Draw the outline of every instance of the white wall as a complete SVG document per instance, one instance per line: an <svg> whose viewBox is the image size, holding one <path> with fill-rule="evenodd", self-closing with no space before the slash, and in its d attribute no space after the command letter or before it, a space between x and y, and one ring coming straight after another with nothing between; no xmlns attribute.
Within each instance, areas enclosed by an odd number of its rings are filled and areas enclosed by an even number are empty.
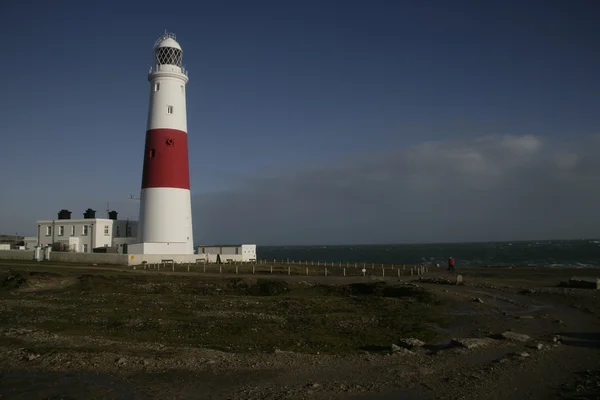
<svg viewBox="0 0 600 400"><path fill-rule="evenodd" d="M71 251L92 253L94 247L101 247L112 246L116 231L119 230L119 236L124 238L127 234L127 226L130 227L129 238L134 241L137 231L137 221L129 221L115 220L104 218L95 218L93 219L80 219L46 220L37 222L39 238L39 245L43 246L55 243L63 243L71 248ZM83 226L87 226L87 234L83 233ZM47 231L48 227L51 228L49 236ZM61 236L61 225L63 228L63 233ZM108 228L108 235L105 233Z"/></svg>
<svg viewBox="0 0 600 400"><path fill-rule="evenodd" d="M228 259L238 262L248 262L256 260L256 244L244 244L242 245L233 245L211 246L203 246L201 245L197 247L197 251L198 255L205 255L209 262L216 262L216 255L221 255L221 261L224 262Z"/></svg>

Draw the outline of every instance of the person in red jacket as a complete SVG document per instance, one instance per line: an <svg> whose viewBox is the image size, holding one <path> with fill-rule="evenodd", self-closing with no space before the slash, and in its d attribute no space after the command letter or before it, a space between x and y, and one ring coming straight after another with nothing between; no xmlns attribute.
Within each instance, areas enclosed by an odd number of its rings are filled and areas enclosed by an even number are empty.
<svg viewBox="0 0 600 400"><path fill-rule="evenodd" d="M448 262L448 271L453 272L455 272L455 262L453 258L454 257L449 257Z"/></svg>

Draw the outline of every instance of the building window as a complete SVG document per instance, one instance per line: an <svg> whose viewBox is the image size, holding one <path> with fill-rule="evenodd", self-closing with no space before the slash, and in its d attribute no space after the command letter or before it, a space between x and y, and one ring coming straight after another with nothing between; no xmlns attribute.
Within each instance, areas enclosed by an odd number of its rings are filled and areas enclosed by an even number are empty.
<svg viewBox="0 0 600 400"><path fill-rule="evenodd" d="M235 249L235 253L236 255L239 254L239 248L236 247Z"/></svg>
<svg viewBox="0 0 600 400"><path fill-rule="evenodd" d="M83 225L82 228L82 235L88 235L88 225Z"/></svg>
<svg viewBox="0 0 600 400"><path fill-rule="evenodd" d="M104 234L105 236L109 236L110 235L109 231L109 227L110 226L106 225L104 227Z"/></svg>
<svg viewBox="0 0 600 400"><path fill-rule="evenodd" d="M52 228L51 226L47 226L46 229L46 236L51 236L52 232Z"/></svg>
<svg viewBox="0 0 600 400"><path fill-rule="evenodd" d="M58 229L58 234L59 236L63 236L64 234L64 226L59 226Z"/></svg>
<svg viewBox="0 0 600 400"><path fill-rule="evenodd" d="M128 237L132 236L131 232L131 228L129 225L127 228L127 235Z"/></svg>
<svg viewBox="0 0 600 400"><path fill-rule="evenodd" d="M86 253L88 252L88 244L83 244L83 252Z"/></svg>
<svg viewBox="0 0 600 400"><path fill-rule="evenodd" d="M167 110L168 114L173 114L173 107L174 106L170 105L168 107L167 105Z"/></svg>
<svg viewBox="0 0 600 400"><path fill-rule="evenodd" d="M120 237L120 230L118 225L116 228L116 237Z"/></svg>
<svg viewBox="0 0 600 400"><path fill-rule="evenodd" d="M159 84L158 82L154 84L154 92L158 91L160 88L160 82Z"/></svg>
<svg viewBox="0 0 600 400"><path fill-rule="evenodd" d="M75 236L75 226L71 226L71 231L70 235L73 236Z"/></svg>

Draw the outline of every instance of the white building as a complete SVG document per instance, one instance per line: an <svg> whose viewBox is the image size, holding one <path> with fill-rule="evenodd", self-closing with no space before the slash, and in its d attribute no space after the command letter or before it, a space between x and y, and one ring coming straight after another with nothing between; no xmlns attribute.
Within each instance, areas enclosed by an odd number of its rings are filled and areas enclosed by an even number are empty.
<svg viewBox="0 0 600 400"><path fill-rule="evenodd" d="M235 244L233 245L199 245L197 248L197 252L200 258L203 255L207 262L218 262L222 263L237 262L256 262L256 244Z"/></svg>
<svg viewBox="0 0 600 400"><path fill-rule="evenodd" d="M96 218L94 210L88 209L84 214L84 219L71 219L69 210L61 210L58 220L43 220L37 221L37 238L25 238L26 249L30 249L36 245L44 246L53 245L65 251L92 253L95 248L110 248L119 253L127 253L127 245L135 243L137 234L137 221L118 220L116 211L109 212L111 218Z"/></svg>

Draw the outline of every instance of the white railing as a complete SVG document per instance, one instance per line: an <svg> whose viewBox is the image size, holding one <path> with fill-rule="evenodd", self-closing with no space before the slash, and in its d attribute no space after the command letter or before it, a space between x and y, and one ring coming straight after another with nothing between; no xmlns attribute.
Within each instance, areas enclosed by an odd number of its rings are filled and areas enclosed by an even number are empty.
<svg viewBox="0 0 600 400"><path fill-rule="evenodd" d="M157 72L161 71L170 72L176 72L181 73L187 76L188 75L188 71L183 67L179 67L175 65L165 64L158 64L153 67L149 67L149 73Z"/></svg>

